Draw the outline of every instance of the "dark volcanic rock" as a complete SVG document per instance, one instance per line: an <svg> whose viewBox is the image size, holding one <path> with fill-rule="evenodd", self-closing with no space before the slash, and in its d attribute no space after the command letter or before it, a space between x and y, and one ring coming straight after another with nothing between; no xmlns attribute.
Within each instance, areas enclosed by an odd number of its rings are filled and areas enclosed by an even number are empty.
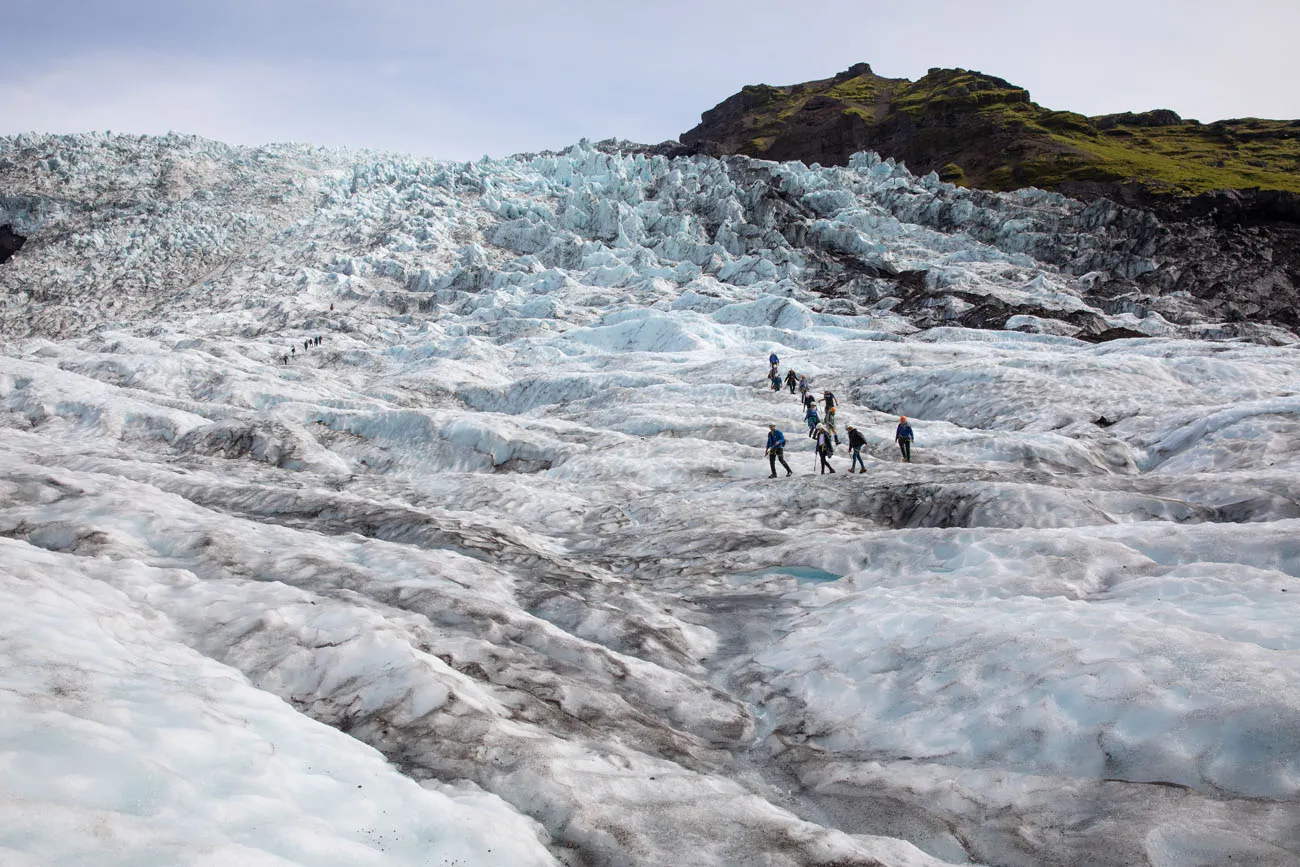
<svg viewBox="0 0 1300 867"><path fill-rule="evenodd" d="M1174 111L1167 109L1158 109L1148 112L1137 113L1129 112L1099 116L1090 119L1099 130L1113 129L1121 126L1148 127L1170 126L1184 123L1183 119Z"/></svg>
<svg viewBox="0 0 1300 867"><path fill-rule="evenodd" d="M20 250L27 238L14 232L11 225L0 226L0 264L4 263Z"/></svg>

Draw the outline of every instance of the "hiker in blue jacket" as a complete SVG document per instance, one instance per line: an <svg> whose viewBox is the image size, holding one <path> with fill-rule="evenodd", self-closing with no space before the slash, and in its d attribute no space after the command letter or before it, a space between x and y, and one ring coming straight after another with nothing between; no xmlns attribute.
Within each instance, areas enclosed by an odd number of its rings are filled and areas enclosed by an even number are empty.
<svg viewBox="0 0 1300 867"><path fill-rule="evenodd" d="M770 424L766 447L766 454L769 458L771 470L770 478L777 478L776 465L778 460L785 469L787 477L793 474L783 455L785 443L785 438L782 432L778 430L775 424Z"/></svg>
<svg viewBox="0 0 1300 867"><path fill-rule="evenodd" d="M900 416L899 423L896 429L896 434L895 439L899 446L902 455L901 462L911 462L911 445L914 438L913 431L905 416Z"/></svg>
<svg viewBox="0 0 1300 867"><path fill-rule="evenodd" d="M815 403L808 407L805 417L805 420L808 425L809 431L808 435L810 438L815 436L816 430L820 423L820 420Z"/></svg>

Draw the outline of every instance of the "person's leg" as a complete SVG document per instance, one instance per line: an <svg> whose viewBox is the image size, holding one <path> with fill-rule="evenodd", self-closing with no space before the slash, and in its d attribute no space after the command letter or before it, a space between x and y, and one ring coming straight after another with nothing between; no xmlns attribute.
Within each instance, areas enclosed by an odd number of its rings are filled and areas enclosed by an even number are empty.
<svg viewBox="0 0 1300 867"><path fill-rule="evenodd" d="M771 470L770 478L776 478L776 469L777 451L774 449L769 450L769 459Z"/></svg>
<svg viewBox="0 0 1300 867"><path fill-rule="evenodd" d="M902 440L900 444L902 448L904 460L909 463L911 459L910 452L911 440Z"/></svg>
<svg viewBox="0 0 1300 867"><path fill-rule="evenodd" d="M783 450L779 450L777 453L778 458L786 471L786 475L789 476L793 474L792 470L786 462L783 455Z"/></svg>

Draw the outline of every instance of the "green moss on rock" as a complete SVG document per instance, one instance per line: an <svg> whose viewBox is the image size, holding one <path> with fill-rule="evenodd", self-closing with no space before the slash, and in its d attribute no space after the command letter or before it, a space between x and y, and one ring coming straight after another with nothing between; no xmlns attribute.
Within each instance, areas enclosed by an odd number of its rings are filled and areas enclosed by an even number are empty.
<svg viewBox="0 0 1300 867"><path fill-rule="evenodd" d="M724 152L842 165L856 150L875 150L904 161L915 171L938 170L945 181L998 190L1031 185L1052 189L1082 183L1133 183L1154 192L1188 195L1217 189L1254 187L1300 192L1300 122L1241 118L1205 124L1182 118L1168 109L1090 117L1074 112L1049 110L1033 102L1028 91L997 77L966 69L932 69L917 81L880 77L862 63L833 78L784 87L751 85L706 114L702 125L683 135L683 142L717 142Z"/></svg>

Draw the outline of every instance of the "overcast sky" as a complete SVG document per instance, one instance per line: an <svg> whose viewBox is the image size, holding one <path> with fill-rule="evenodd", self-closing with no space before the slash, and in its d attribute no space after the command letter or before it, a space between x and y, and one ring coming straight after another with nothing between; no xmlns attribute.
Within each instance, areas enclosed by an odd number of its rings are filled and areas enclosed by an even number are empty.
<svg viewBox="0 0 1300 867"><path fill-rule="evenodd" d="M1165 107L1204 121L1241 116L1300 118L1294 41L1300 29L1299 0L1071 0L888 0L786 0L667 0L418 2L407 0L0 0L0 53L7 71L0 89L0 134L28 131L189 132L244 145L287 140L403 151L431 157L463 159L566 146L585 136L655 142L675 137L696 124L701 113L748 83L786 84L829 76L861 60L880 75L915 79L933 66L974 68L1026 87L1041 105L1091 114Z"/></svg>

